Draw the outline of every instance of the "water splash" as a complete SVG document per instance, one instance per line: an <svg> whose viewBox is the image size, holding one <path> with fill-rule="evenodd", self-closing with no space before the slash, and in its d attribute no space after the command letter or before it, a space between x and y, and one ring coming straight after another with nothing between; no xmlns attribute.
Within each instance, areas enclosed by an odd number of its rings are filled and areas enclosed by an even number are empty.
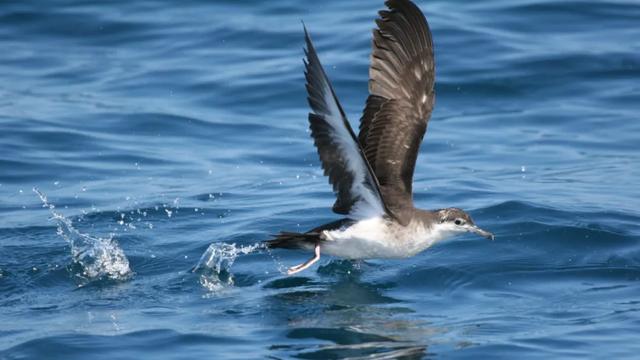
<svg viewBox="0 0 640 360"><path fill-rule="evenodd" d="M112 235L107 238L94 237L87 234L83 234L73 227L72 221L56 211L54 205L49 203L45 194L40 191L36 188L32 189L40 198L43 204L43 207L48 208L58 226L57 233L68 242L71 248L71 253L72 259L75 265L79 265L80 269L76 274L78 278L80 287L90 282L101 279L118 280L125 280L131 277L132 274L127 257Z"/></svg>
<svg viewBox="0 0 640 360"><path fill-rule="evenodd" d="M265 245L261 243L257 243L253 245L245 246L236 245L235 243L230 244L226 243L212 243L203 254L197 264L192 271L195 273L200 273L199 281L202 286L211 292L216 292L234 284L233 275L230 271L231 267L238 256L248 254L260 249L264 249Z"/></svg>

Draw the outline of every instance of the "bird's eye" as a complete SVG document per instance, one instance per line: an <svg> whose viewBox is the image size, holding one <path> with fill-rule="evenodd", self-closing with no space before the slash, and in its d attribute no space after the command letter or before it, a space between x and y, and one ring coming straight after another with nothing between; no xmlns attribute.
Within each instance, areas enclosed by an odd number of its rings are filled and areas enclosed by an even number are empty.
<svg viewBox="0 0 640 360"><path fill-rule="evenodd" d="M454 225L461 225L465 222L461 219L455 219L454 223L456 224Z"/></svg>

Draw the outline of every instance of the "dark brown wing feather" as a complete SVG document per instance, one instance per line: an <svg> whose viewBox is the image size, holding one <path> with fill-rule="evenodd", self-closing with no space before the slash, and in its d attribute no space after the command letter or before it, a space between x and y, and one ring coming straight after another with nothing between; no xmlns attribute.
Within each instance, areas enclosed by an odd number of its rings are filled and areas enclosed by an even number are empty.
<svg viewBox="0 0 640 360"><path fill-rule="evenodd" d="M377 178L387 208L402 222L409 221L401 214L413 207L412 198L412 188L413 176L417 155L433 108L435 96L434 89L435 65L431 32L424 16L418 7L409 0L390 0L385 3L390 10L380 11L380 18L376 20L378 28L373 31L373 39L370 71L369 94L361 121L358 139Z"/></svg>

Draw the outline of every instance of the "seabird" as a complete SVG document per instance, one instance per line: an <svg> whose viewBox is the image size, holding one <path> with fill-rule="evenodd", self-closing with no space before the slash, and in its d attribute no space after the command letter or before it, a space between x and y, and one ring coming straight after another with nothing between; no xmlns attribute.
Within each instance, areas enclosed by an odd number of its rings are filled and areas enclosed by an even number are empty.
<svg viewBox="0 0 640 360"><path fill-rule="evenodd" d="M389 0L385 3L388 9L380 11L373 34L371 61L369 72L369 93L360 123L358 137L351 127L333 88L321 64L306 28L304 28L306 45L305 76L310 108L309 119L311 134L318 152L324 171L337 197L332 211L346 217L302 233L282 232L265 242L268 248L302 249L314 252L314 256L307 261L287 269L290 275L306 269L320 259L321 252L348 259L401 258L414 256L437 242L461 233L471 232L493 240L493 234L478 227L467 213L457 208L424 210L414 207L412 192L413 173L421 142L425 134L434 103L435 65L432 36L426 19L418 7L409 0Z"/></svg>

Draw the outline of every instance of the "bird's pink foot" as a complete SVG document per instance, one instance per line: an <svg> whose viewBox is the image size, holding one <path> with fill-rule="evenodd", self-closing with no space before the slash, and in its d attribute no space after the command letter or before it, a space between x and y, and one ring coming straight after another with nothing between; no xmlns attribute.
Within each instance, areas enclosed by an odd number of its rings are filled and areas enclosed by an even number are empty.
<svg viewBox="0 0 640 360"><path fill-rule="evenodd" d="M312 265L320 259L320 245L316 243L314 251L315 249L315 255L304 263L291 267L287 270L287 274L290 275L300 272L306 269Z"/></svg>

